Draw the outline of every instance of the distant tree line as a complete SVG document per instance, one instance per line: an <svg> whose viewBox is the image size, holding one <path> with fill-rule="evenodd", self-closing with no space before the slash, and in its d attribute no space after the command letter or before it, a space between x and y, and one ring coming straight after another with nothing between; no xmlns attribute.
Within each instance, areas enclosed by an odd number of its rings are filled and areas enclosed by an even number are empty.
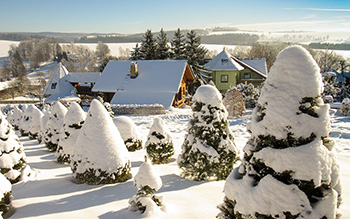
<svg viewBox="0 0 350 219"><path fill-rule="evenodd" d="M47 37L40 35L20 34L22 33L20 33L0 33L0 40L18 41L22 41L34 39L42 39Z"/></svg>
<svg viewBox="0 0 350 219"><path fill-rule="evenodd" d="M228 34L208 35L202 34L196 34L201 36L201 42L205 44L211 44L234 45L252 45L259 40L259 36L254 34ZM93 36L95 37L87 36L81 37L75 40L75 43L96 43L100 41L104 43L125 43L142 42L143 36L139 34L134 35L118 36ZM173 36L167 32L163 31L167 36L168 40L171 40ZM163 33L159 32L160 33L153 33L155 37L159 37L158 36ZM181 31L182 34L185 35L191 31Z"/></svg>
<svg viewBox="0 0 350 219"><path fill-rule="evenodd" d="M310 43L309 46L310 48L317 49L321 49L338 50L350 50L350 44L344 43L337 44L329 43Z"/></svg>

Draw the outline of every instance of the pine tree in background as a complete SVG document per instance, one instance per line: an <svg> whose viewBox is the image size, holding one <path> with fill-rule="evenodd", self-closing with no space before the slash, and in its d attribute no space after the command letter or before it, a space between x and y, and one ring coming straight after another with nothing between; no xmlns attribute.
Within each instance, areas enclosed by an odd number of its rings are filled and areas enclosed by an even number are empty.
<svg viewBox="0 0 350 219"><path fill-rule="evenodd" d="M189 120L188 130L182 147L182 151L178 158L177 162L182 171L182 176L195 180L223 180L229 175L233 168L234 163L238 160L238 151L233 141L234 139L229 127L227 111L226 110L222 103L222 97L219 91L212 85L203 85L198 88L193 98L193 106L192 104L193 118Z"/></svg>
<svg viewBox="0 0 350 219"><path fill-rule="evenodd" d="M0 174L0 216L5 214L10 208L11 202L12 185L11 184L1 172Z"/></svg>
<svg viewBox="0 0 350 219"><path fill-rule="evenodd" d="M235 87L233 87L226 91L225 96L223 99L223 104L227 110L229 118L230 117L239 117L243 116L246 110L245 108L245 104L244 99L240 91Z"/></svg>
<svg viewBox="0 0 350 219"><path fill-rule="evenodd" d="M63 126L61 131L59 140L57 150L55 155L58 163L67 164L71 163L70 162L70 157L74 152L74 146L78 137L80 130L81 129L86 117L86 114L77 102L72 102L65 117L64 118Z"/></svg>
<svg viewBox="0 0 350 219"><path fill-rule="evenodd" d="M155 60L157 57L157 47L158 47L155 39L151 30L148 29L145 33L143 37L143 38L140 50L141 55L140 58L142 60Z"/></svg>
<svg viewBox="0 0 350 219"><path fill-rule="evenodd" d="M334 145L328 137L330 129L329 110L329 105L323 103L321 96L323 88L319 67L310 54L302 46L291 46L282 51L271 69L258 101L258 105L253 111L251 123L249 125L251 136L244 149L244 158L240 166L235 169L226 180L224 191L225 195L224 205L218 206L222 212L217 216L221 218L317 218L336 218L337 208L341 201L341 188L339 176L339 168L333 150Z"/></svg>
<svg viewBox="0 0 350 219"><path fill-rule="evenodd" d="M11 183L15 183L21 180L21 173L25 170L26 166L25 155L23 147L18 137L12 127L8 122L3 114L0 111L0 167L1 173L5 175L7 179L9 179Z"/></svg>
<svg viewBox="0 0 350 219"><path fill-rule="evenodd" d="M150 130L145 146L147 154L153 164L164 164L169 162L170 158L174 153L174 149L172 139L169 131L164 122L161 118L155 118L151 127Z"/></svg>
<svg viewBox="0 0 350 219"><path fill-rule="evenodd" d="M171 42L172 55L171 55L173 59L178 60L182 60L186 59L185 42L186 41L184 37L181 33L181 31L179 27L176 32L174 34L173 38Z"/></svg>
<svg viewBox="0 0 350 219"><path fill-rule="evenodd" d="M140 48L138 42L131 52L130 57L129 59L132 60L140 60L142 55L141 50L141 46Z"/></svg>
<svg viewBox="0 0 350 219"><path fill-rule="evenodd" d="M74 147L74 153L71 157L71 168L75 182L93 185L102 184L110 184L119 182L123 182L131 178L130 169L131 171L130 161L127 149L119 133L110 116L102 104L102 103L95 99L91 103L91 104L83 126L80 131Z"/></svg>
<svg viewBox="0 0 350 219"><path fill-rule="evenodd" d="M164 29L162 28L158 37L157 38L157 48L156 55L157 55L156 59L165 60L170 58L170 49L168 45L168 41L166 33L162 30Z"/></svg>
<svg viewBox="0 0 350 219"><path fill-rule="evenodd" d="M209 70L204 67L204 65L200 65L200 62L204 64L205 54L207 53L207 49L206 49L202 46L201 45L201 39L199 35L198 37L196 33L193 29L187 34L186 45L185 44L186 52L186 57L188 61L188 63L192 68L194 72L197 82L198 80L201 84L205 84L206 78L209 78Z"/></svg>
<svg viewBox="0 0 350 219"><path fill-rule="evenodd" d="M134 178L134 185L138 190L136 195L132 197L129 201L130 207L129 205L129 210L134 211L138 210L147 215L149 212L154 211L155 207L157 206L161 207L164 206L163 197L152 194L159 190L162 186L162 182L161 178L157 175L152 166L147 160L147 157L145 157L145 161L140 167L138 172Z"/></svg>

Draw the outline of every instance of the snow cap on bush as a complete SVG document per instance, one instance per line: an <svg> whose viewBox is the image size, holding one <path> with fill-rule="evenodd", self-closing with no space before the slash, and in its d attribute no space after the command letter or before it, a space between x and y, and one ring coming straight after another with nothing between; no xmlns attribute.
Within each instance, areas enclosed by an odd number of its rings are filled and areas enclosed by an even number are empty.
<svg viewBox="0 0 350 219"><path fill-rule="evenodd" d="M209 105L220 107L222 103L222 96L220 92L219 92L217 88L211 85L201 85L197 90L194 96L193 97L193 101L196 101L206 103Z"/></svg>
<svg viewBox="0 0 350 219"><path fill-rule="evenodd" d="M102 182L105 176L98 176L104 172L111 178L115 177L114 173L122 168L129 169L130 162L128 152L123 140L120 135L118 130L105 108L98 100L92 100L86 119L83 126L80 131L78 138L75 144L74 154L71 159L72 160L71 164L75 177L79 174L83 174L87 171L96 170L96 177L100 178ZM99 184L98 182L94 182L94 184ZM127 176L124 181L128 179Z"/></svg>

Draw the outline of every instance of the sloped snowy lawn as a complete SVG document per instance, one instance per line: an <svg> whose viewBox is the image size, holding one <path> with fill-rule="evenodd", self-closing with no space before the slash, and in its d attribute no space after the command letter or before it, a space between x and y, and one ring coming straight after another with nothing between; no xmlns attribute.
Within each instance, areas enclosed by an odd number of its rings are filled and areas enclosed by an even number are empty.
<svg viewBox="0 0 350 219"><path fill-rule="evenodd" d="M108 185L91 186L82 184L78 185L72 182L72 174L69 166L62 165L55 162L54 153L48 152L44 144L38 144L36 140L30 140L26 137L19 138L24 145L29 165L39 171L37 178L27 182L19 183L13 186L13 205L16 209L11 218L140 218L145 217L138 212L132 212L128 210L128 200L137 193L132 179L124 183ZM170 129L174 141L175 153L171 163L163 165L154 165L154 168L161 177L164 186L155 194L164 195L166 206L166 212L156 212L147 218L214 218L220 211L215 207L223 202L223 192L224 181L212 182L202 182L190 181L179 177L179 171L175 160L181 151L181 147L186 131L187 123L191 115L191 110L173 110L166 115L150 116L130 116L140 130L144 144L154 117L161 117ZM344 117L337 113L333 116L332 133L331 137L336 141L336 149L341 168L343 187L343 202L341 209L344 218L350 218L350 202L349 198L350 190L350 175L348 171L350 167L350 117ZM251 110L248 111L243 118L230 119L231 130L235 136L235 142L239 149L243 148L249 136L245 127L251 116ZM144 159L145 149L129 153L132 164L132 173L134 177Z"/></svg>

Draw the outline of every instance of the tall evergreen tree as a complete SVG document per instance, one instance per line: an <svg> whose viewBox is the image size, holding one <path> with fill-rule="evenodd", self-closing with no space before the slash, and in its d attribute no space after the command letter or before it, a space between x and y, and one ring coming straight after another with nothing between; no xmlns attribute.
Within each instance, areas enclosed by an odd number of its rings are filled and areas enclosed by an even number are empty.
<svg viewBox="0 0 350 219"><path fill-rule="evenodd" d="M170 57L170 49L168 45L168 41L166 33L162 30L164 29L162 28L158 37L157 38L157 45L158 43L157 52L157 59L163 60L171 58Z"/></svg>
<svg viewBox="0 0 350 219"><path fill-rule="evenodd" d="M196 33L193 29L187 34L186 47L185 45L186 51L186 55L188 62L189 65L191 65L195 75L196 79L201 83L205 83L205 76L210 73L209 72L204 66L205 65L200 65L200 63L204 63L204 58L207 51L202 45L201 47L201 39L199 35L198 37Z"/></svg>
<svg viewBox="0 0 350 219"><path fill-rule="evenodd" d="M133 60L140 60L141 58L141 53L142 55L141 50L141 46L140 48L138 42L135 47L135 49L134 47L130 54L130 58L128 59Z"/></svg>
<svg viewBox="0 0 350 219"><path fill-rule="evenodd" d="M172 56L173 59L180 60L186 59L185 45L185 41L186 41L184 37L181 33L181 31L179 27L176 32L174 34L173 38L171 42Z"/></svg>
<svg viewBox="0 0 350 219"><path fill-rule="evenodd" d="M222 97L219 91L212 85L204 85L199 87L193 97L194 102L192 106L193 117L189 122L187 133L182 147L182 151L177 160L178 165L183 171L181 175L187 178L197 180L223 180L229 175L233 168L234 163L238 160L237 149L234 143L234 139L229 127L227 111L226 110L222 103Z"/></svg>
<svg viewBox="0 0 350 219"><path fill-rule="evenodd" d="M143 38L140 50L141 54L140 59L143 60L152 60L156 59L157 55L157 44L152 32L149 28L145 33L143 37Z"/></svg>
<svg viewBox="0 0 350 219"><path fill-rule="evenodd" d="M249 127L251 136L244 149L244 158L240 166L233 171L227 179L224 190L225 194L225 203L219 207L222 211L218 218L284 218L288 219L297 218L336 218L337 208L341 200L341 188L339 176L339 166L336 160L333 149L334 143L328 138L330 129L329 110L329 105L325 104L320 96L323 88L319 67L310 54L302 46L291 46L280 53L270 71L258 101L258 106L254 109Z"/></svg>

